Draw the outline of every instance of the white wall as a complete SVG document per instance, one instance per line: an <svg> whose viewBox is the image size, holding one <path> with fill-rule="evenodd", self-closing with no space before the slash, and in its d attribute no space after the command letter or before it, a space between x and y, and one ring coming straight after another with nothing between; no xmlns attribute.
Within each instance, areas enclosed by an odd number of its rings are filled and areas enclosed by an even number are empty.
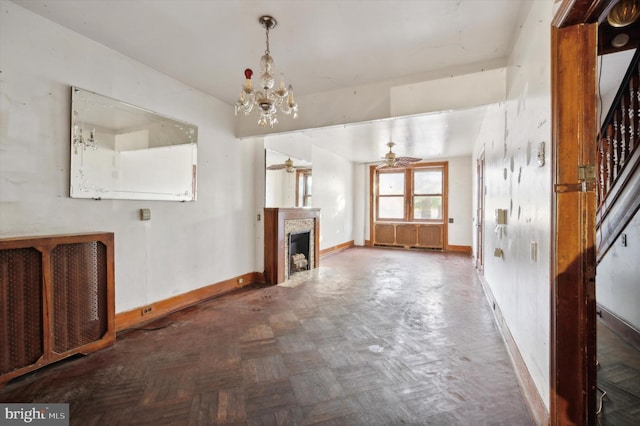
<svg viewBox="0 0 640 426"><path fill-rule="evenodd" d="M552 192L550 146L550 24L552 17L552 2L534 2L521 29L508 64L507 86L508 100L491 108L476 142L473 169L475 174L475 159L484 148L486 162L485 175L486 190L485 209L484 274L543 401L549 405L550 281L550 228ZM508 210L507 224L501 233L496 231L494 213L497 208ZM545 142L547 161L543 168L536 165L536 153L539 142ZM530 260L530 242L537 243L537 261ZM503 248L504 257L494 257L494 248Z"/></svg>
<svg viewBox="0 0 640 426"><path fill-rule="evenodd" d="M452 158L448 160L448 218L455 221L452 223L448 223L448 244L456 246L471 246L472 242L473 225L472 222L473 215L472 204L473 195L472 184L473 179L472 166L472 156Z"/></svg>
<svg viewBox="0 0 640 426"><path fill-rule="evenodd" d="M313 167L313 187L312 206L321 208L320 235L320 250L328 248L354 240L353 224L354 194L354 167L351 162L333 153L313 145L312 149Z"/></svg>
<svg viewBox="0 0 640 426"><path fill-rule="evenodd" d="M239 141L233 136L234 118L232 107L157 72L6 1L2 1L0 15L0 58L2 73L0 92L0 236L6 236L108 231L115 232L115 255L116 311L120 312L256 270L254 223L255 218L254 189L255 151L250 141ZM90 200L69 198L70 127L71 85L80 87L195 124L199 127L198 163L198 201L185 203L152 201ZM139 208L151 208L151 222L141 222L138 215Z"/></svg>
<svg viewBox="0 0 640 426"><path fill-rule="evenodd" d="M640 311L639 307L640 295L640 287L639 283L640 267L638 260L640 252L640 210L635 215L623 232L626 236L627 246L623 246L620 236L614 243L597 267L596 286L596 298L598 303L637 330L640 330Z"/></svg>
<svg viewBox="0 0 640 426"><path fill-rule="evenodd" d="M629 66L636 49L628 49L628 50L600 56L598 58L599 88L598 86L599 93L598 100L601 105L599 105L599 126L604 121Z"/></svg>
<svg viewBox="0 0 640 426"><path fill-rule="evenodd" d="M354 238L354 244L358 246L364 246L366 240L370 240L369 217L369 196L370 192L369 183L369 166L364 164L359 164L354 166L354 230L353 234Z"/></svg>
<svg viewBox="0 0 640 426"><path fill-rule="evenodd" d="M297 178L296 173L287 172L285 168L278 170L268 170L265 175L265 206L276 206L286 208L296 207ZM266 188L270 189L267 192Z"/></svg>

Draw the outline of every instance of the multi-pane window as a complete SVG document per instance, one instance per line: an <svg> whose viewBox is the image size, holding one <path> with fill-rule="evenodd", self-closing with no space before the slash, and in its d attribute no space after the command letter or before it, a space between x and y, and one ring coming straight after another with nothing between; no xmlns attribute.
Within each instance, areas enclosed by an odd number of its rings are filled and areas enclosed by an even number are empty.
<svg viewBox="0 0 640 426"><path fill-rule="evenodd" d="M442 163L427 164L423 163L410 168L402 169L374 169L374 180L375 220L410 221L443 221L445 208L445 201L446 165Z"/></svg>
<svg viewBox="0 0 640 426"><path fill-rule="evenodd" d="M405 215L405 172L378 172L378 178L377 217L383 219L388 219L403 220Z"/></svg>
<svg viewBox="0 0 640 426"><path fill-rule="evenodd" d="M312 175L311 170L297 170L297 200L296 205L300 207L311 207L312 197Z"/></svg>
<svg viewBox="0 0 640 426"><path fill-rule="evenodd" d="M413 169L413 192L412 196L413 202L413 219L423 219L442 220L443 214L443 177L442 168Z"/></svg>

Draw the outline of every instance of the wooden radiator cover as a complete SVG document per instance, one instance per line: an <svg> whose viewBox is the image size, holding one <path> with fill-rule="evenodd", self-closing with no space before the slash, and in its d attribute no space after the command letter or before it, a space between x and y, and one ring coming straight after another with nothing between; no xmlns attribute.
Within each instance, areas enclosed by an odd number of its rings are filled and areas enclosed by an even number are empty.
<svg viewBox="0 0 640 426"><path fill-rule="evenodd" d="M0 384L18 376L56 361L78 353L87 354L111 345L115 340L114 257L114 233L92 233L0 239Z"/></svg>
<svg viewBox="0 0 640 426"><path fill-rule="evenodd" d="M444 224L418 223L385 223L379 222L374 224L373 244L378 245L383 245L409 247L420 247L436 249L444 249Z"/></svg>

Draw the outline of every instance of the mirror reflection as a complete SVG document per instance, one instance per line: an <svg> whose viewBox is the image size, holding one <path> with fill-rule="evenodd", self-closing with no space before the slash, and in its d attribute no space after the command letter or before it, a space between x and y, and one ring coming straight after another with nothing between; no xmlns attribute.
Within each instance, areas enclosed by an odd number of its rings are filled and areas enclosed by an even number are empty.
<svg viewBox="0 0 640 426"><path fill-rule="evenodd" d="M73 198L154 200L177 201L196 201L197 139L199 129L194 125L166 117L132 105L75 87L72 91L71 138L71 177L70 194Z"/></svg>
<svg viewBox="0 0 640 426"><path fill-rule="evenodd" d="M312 207L312 170L311 163L279 152L267 149L265 152L265 174L265 207Z"/></svg>

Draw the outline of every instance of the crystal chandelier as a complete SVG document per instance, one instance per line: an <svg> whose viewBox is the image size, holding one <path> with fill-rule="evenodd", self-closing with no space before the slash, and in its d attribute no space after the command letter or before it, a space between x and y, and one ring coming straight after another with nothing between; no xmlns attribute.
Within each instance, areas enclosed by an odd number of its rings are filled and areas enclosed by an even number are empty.
<svg viewBox="0 0 640 426"><path fill-rule="evenodd" d="M260 64L261 69L260 82L261 90L254 92L251 85L252 70L248 68L244 70L245 78L245 84L235 105L235 114L237 115L239 111L243 111L247 116L256 105L260 113L258 124L264 127L267 123L272 127L278 123L277 114L277 107L282 112L287 115L293 114L293 119L297 118L298 105L294 101L293 89L291 85L285 86L284 78L281 73L281 78L278 88L274 90L274 86L275 80L273 74L274 62L270 54L269 43L269 31L277 26L277 21L273 17L264 15L259 18L259 23L266 29L266 47L265 54L261 57Z"/></svg>
<svg viewBox="0 0 640 426"><path fill-rule="evenodd" d="M89 131L89 137L83 136L83 123L78 121L78 112L73 110L73 119L72 138L75 155L78 151L78 147L83 147L84 151L88 148L97 149L97 142L95 138L95 128Z"/></svg>

